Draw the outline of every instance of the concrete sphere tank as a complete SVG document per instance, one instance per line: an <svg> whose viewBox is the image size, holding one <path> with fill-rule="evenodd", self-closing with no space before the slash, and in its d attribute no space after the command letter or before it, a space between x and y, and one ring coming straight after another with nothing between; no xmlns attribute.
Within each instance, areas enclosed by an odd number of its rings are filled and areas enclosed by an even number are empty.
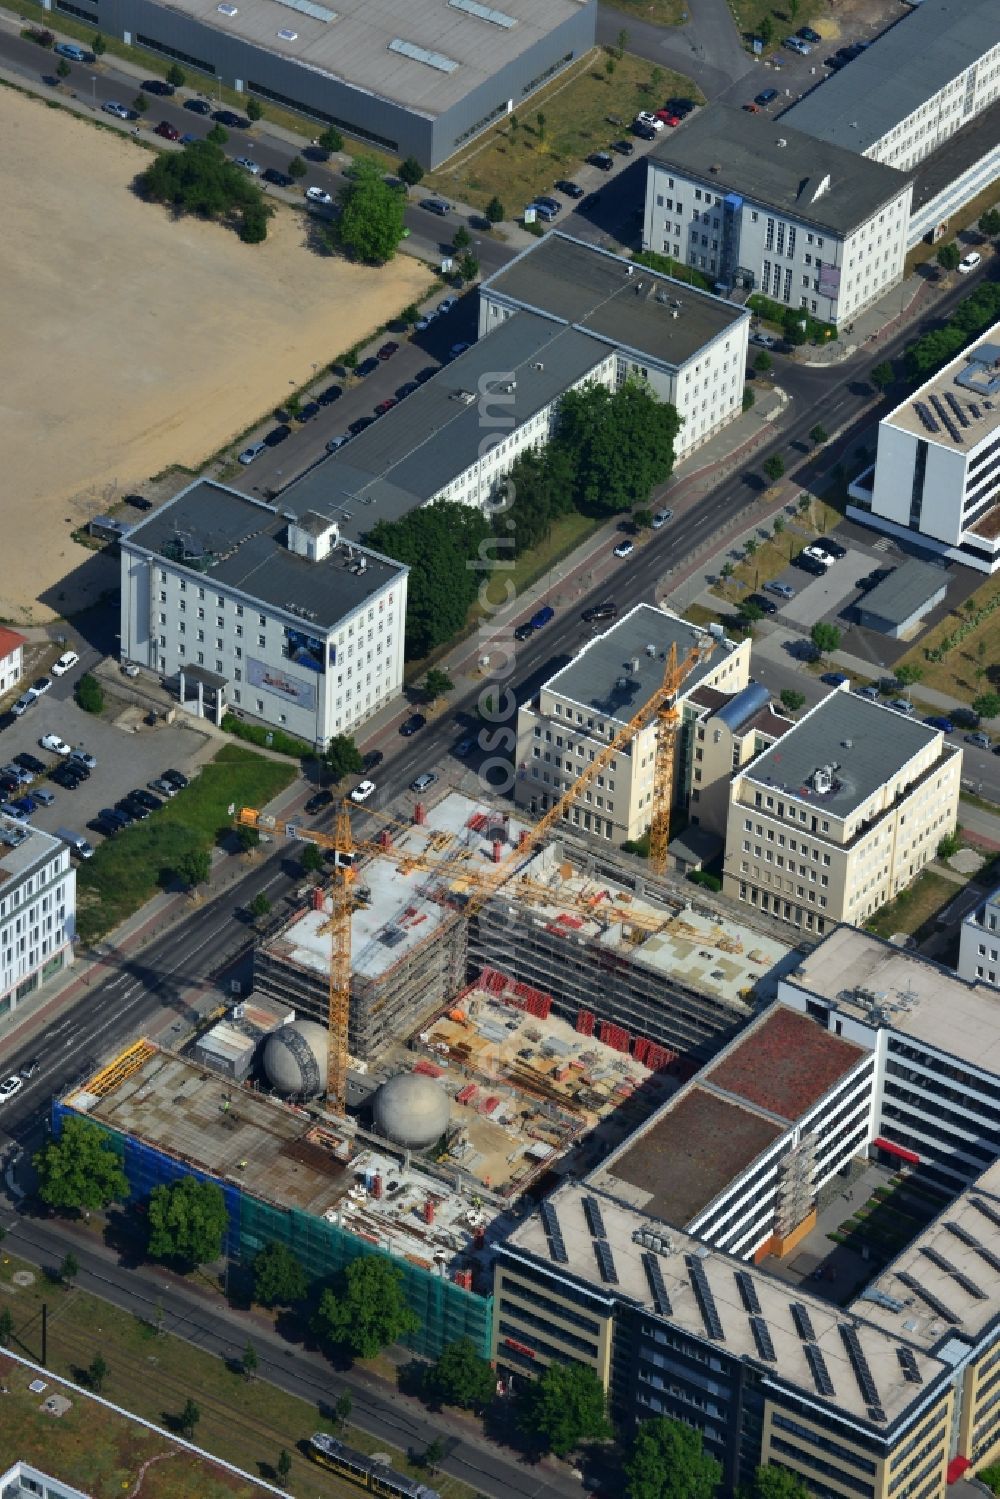
<svg viewBox="0 0 1000 1499"><path fill-rule="evenodd" d="M409 1148L422 1149L434 1144L447 1128L450 1116L450 1103L447 1095L430 1077L414 1073L397 1075L386 1082L377 1090L374 1100L374 1117L376 1130L387 1139Z"/></svg>
<svg viewBox="0 0 1000 1499"><path fill-rule="evenodd" d="M326 1084L328 1043L326 1029L313 1021L302 1020L281 1027L268 1036L264 1045L262 1058L264 1073L270 1085L285 1096L314 1097L324 1092Z"/></svg>

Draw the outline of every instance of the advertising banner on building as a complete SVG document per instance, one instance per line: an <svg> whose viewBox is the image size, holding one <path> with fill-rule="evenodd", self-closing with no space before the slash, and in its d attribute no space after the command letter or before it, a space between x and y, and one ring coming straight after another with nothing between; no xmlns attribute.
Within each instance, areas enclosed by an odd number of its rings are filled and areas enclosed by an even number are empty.
<svg viewBox="0 0 1000 1499"><path fill-rule="evenodd" d="M840 267L829 264L823 264L820 269L818 279L818 289L821 296L836 300L840 295L841 272Z"/></svg>
<svg viewBox="0 0 1000 1499"><path fill-rule="evenodd" d="M288 674L278 667L274 667L254 658L247 658L247 679L250 685L270 692L308 711L314 711L316 704L316 687L314 682L302 680Z"/></svg>
<svg viewBox="0 0 1000 1499"><path fill-rule="evenodd" d="M326 670L326 642L301 631L286 627L285 634L288 658L295 663L320 674ZM335 664L335 645L330 646L331 655L330 664Z"/></svg>

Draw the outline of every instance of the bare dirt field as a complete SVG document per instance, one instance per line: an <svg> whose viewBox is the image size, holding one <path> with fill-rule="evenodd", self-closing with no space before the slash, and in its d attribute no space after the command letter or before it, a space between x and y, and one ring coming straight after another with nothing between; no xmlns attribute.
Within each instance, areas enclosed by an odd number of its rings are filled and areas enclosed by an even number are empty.
<svg viewBox="0 0 1000 1499"><path fill-rule="evenodd" d="M165 209L141 202L130 188L149 156L135 144L10 90L0 90L0 189L6 250L0 313L0 450L3 454L4 567L0 572L0 617L27 623L77 611L107 587L118 571L81 565L92 555L71 540L70 531L173 463L194 468L337 356L424 292L429 271L406 255L380 271L357 268L308 249L304 216L280 207L263 246L245 246L225 227L189 220L173 221Z"/></svg>

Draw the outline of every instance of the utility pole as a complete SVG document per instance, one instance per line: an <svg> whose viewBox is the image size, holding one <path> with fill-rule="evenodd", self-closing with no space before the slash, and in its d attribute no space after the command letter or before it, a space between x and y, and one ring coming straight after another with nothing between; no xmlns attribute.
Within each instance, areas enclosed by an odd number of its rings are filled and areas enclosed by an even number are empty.
<svg viewBox="0 0 1000 1499"><path fill-rule="evenodd" d="M43 1302L41 1310L41 1356L40 1361L43 1367L47 1367L47 1303Z"/></svg>

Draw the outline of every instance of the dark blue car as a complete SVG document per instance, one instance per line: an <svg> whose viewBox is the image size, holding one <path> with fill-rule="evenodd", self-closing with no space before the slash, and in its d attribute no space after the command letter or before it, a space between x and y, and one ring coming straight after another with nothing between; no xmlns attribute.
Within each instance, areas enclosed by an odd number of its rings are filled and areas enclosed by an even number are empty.
<svg viewBox="0 0 1000 1499"><path fill-rule="evenodd" d="M924 720L926 724L939 730L947 734L954 732L954 724L950 719L944 716L929 716Z"/></svg>

